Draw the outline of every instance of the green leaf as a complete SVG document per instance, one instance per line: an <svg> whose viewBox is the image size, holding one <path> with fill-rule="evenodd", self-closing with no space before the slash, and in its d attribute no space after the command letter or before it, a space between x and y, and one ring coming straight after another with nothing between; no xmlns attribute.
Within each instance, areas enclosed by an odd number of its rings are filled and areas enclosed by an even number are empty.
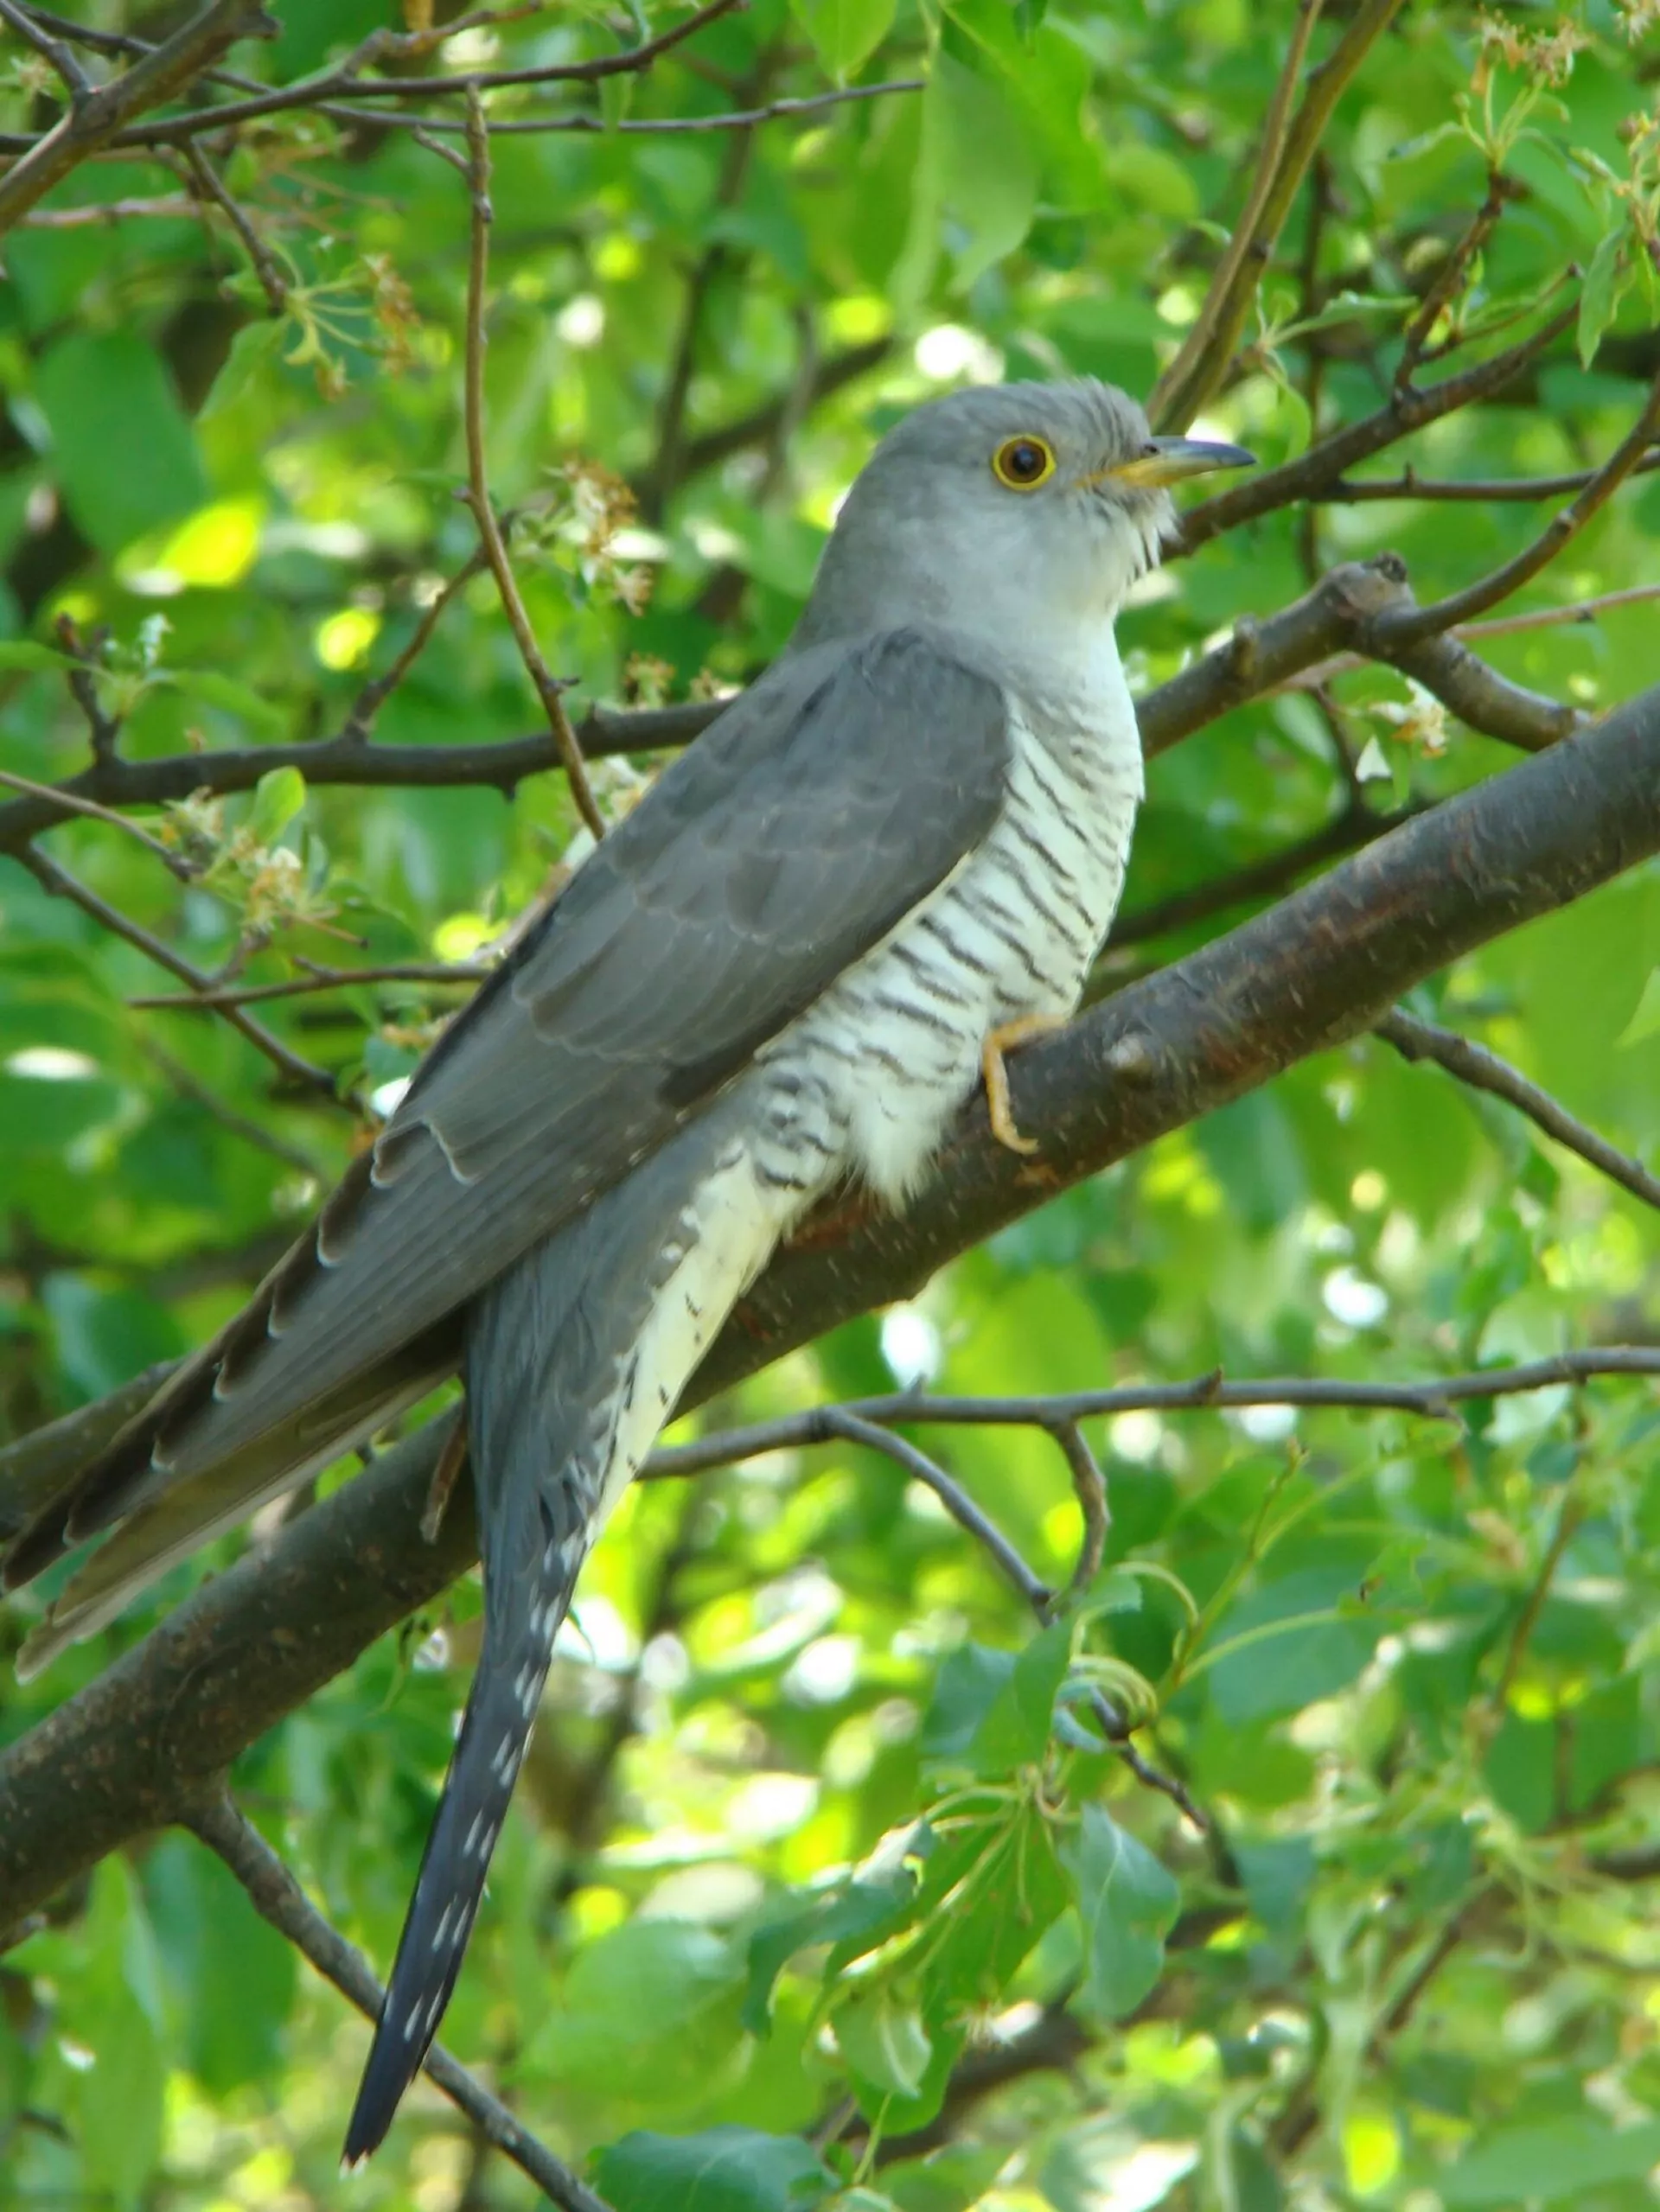
<svg viewBox="0 0 1660 2212"><path fill-rule="evenodd" d="M179 1355L187 1342L176 1317L169 1307L131 1287L103 1285L82 1273L60 1270L46 1278L41 1298L54 1325L54 1342L59 1365L77 1392L90 1400L101 1396L153 1363Z"/></svg>
<svg viewBox="0 0 1660 2212"><path fill-rule="evenodd" d="M9 1156L56 1154L71 1140L113 1120L121 1108L121 1093L118 1087L98 1074L43 1078L0 1068L0 1145Z"/></svg>
<svg viewBox="0 0 1660 2212"><path fill-rule="evenodd" d="M230 408L248 391L266 365L277 362L292 335L291 327L282 321L265 316L246 323L236 332L227 355L197 419L205 423Z"/></svg>
<svg viewBox="0 0 1660 2212"><path fill-rule="evenodd" d="M1017 1656L1006 1679L988 1707L974 1735L972 1748L974 1767L982 1775L999 1775L1042 1761L1048 1746L1056 1697L1065 1675L1070 1654L1070 1626L1063 1621L1039 1632Z"/></svg>
<svg viewBox="0 0 1660 2212"><path fill-rule="evenodd" d="M1650 971L1644 985L1638 1004L1630 1019L1615 1040L1616 1047L1625 1048L1640 1043L1660 1032L1660 967Z"/></svg>
<svg viewBox="0 0 1660 2212"><path fill-rule="evenodd" d="M1121 2018L1140 2004L1158 1981L1164 1962L1164 1939L1176 1916L1180 1897L1175 1881L1154 1857L1098 1805L1084 1807L1078 1832L1062 1852L1063 1861L1073 1878L1084 1938L1085 1979L1077 2000L1084 2009L1108 2018Z"/></svg>
<svg viewBox="0 0 1660 2212"><path fill-rule="evenodd" d="M304 807L307 790L301 770L290 765L269 771L259 778L256 786L248 826L252 836L261 847L272 844Z"/></svg>
<svg viewBox="0 0 1660 2212"><path fill-rule="evenodd" d="M824 1943L837 1946L840 1964L862 1954L861 1937L884 1937L903 1922L917 1890L916 1874L910 1865L902 1862L877 1877L859 1879L815 1899L804 1909L762 1925L750 1937L748 1952L749 1977L741 2017L743 2024L751 2034L765 2034L769 2025L770 1993L779 1973L796 1952Z"/></svg>
<svg viewBox="0 0 1660 2212"><path fill-rule="evenodd" d="M130 328L94 334L82 331L62 339L42 357L35 372L35 395L52 429L55 467L70 509L87 537L105 555L117 554L139 536L206 503L210 490L191 429L154 348Z"/></svg>
<svg viewBox="0 0 1660 2212"><path fill-rule="evenodd" d="M1448 2207L1504 2206L1558 2201L1618 2182L1644 2177L1660 2159L1660 2120L1616 2130L1603 2115L1587 2114L1497 2131L1475 2146L1435 2181L1436 2193Z"/></svg>
<svg viewBox="0 0 1660 2212"><path fill-rule="evenodd" d="M1017 1654L969 1642L949 1653L940 1667L923 1732L923 1750L929 1758L950 1761L967 1757L987 1717L1013 1679Z"/></svg>
<svg viewBox="0 0 1660 2212"><path fill-rule="evenodd" d="M1595 358L1603 336L1612 322L1631 277L1624 256L1625 226L1623 220L1600 239L1587 269L1580 291L1577 332L1577 343L1581 366L1588 370Z"/></svg>
<svg viewBox="0 0 1660 2212"><path fill-rule="evenodd" d="M86 1967L70 1992L65 2026L93 2052L93 2064L75 2080L78 2134L87 2183L124 2212L141 2202L161 2158L166 2068L159 2036L162 2012L152 1935L132 1874L118 1859L106 1860L95 1876L93 1908L86 1924Z"/></svg>
<svg viewBox="0 0 1660 2212"><path fill-rule="evenodd" d="M217 671L187 668L170 668L156 672L155 682L171 685L242 720L256 730L275 739L286 735L290 717L284 710L244 683Z"/></svg>
<svg viewBox="0 0 1660 2212"><path fill-rule="evenodd" d="M896 0L791 0L792 10L806 31L827 73L840 84L848 80L885 36L893 21Z"/></svg>
<svg viewBox="0 0 1660 2212"><path fill-rule="evenodd" d="M1216 1631L1214 1665L1209 1669L1213 1699L1224 1719L1235 1724L1302 1708L1317 1697L1332 1694L1358 1676L1373 1654L1379 1629L1364 1620L1338 1617L1337 1608L1353 1593L1360 1573L1346 1566L1306 1568L1262 1585L1232 1607Z"/></svg>
<svg viewBox="0 0 1660 2212"><path fill-rule="evenodd" d="M532 2043L527 2062L591 2094L610 2095L630 2080L648 2088L654 2101L664 2105L691 2096L706 2086L714 2059L738 2041L741 1969L730 1947L706 1928L673 1918L633 1920L603 1935L580 1953L567 1978L562 1997Z"/></svg>
<svg viewBox="0 0 1660 2212"><path fill-rule="evenodd" d="M723 2126L681 2138L635 2130L598 2153L595 2162L596 2185L616 2212L807 2212L821 2202L834 2186L833 2178L809 2146L798 2138L774 2136L739 2126Z"/></svg>
<svg viewBox="0 0 1660 2212"><path fill-rule="evenodd" d="M1169 153L1142 140L1127 136L1107 150L1106 171L1112 186L1126 198L1154 213L1178 221L1187 221L1200 212L1197 187L1191 169Z"/></svg>
<svg viewBox="0 0 1660 2212"><path fill-rule="evenodd" d="M67 656L42 644L25 640L0 641L0 669L62 673L73 665Z"/></svg>
<svg viewBox="0 0 1660 2212"><path fill-rule="evenodd" d="M1550 1825L1557 1811L1558 1734L1554 1719L1526 1718L1507 1710L1483 1762L1482 1772L1497 1805L1527 1833L1540 1833Z"/></svg>
<svg viewBox="0 0 1660 2212"><path fill-rule="evenodd" d="M1316 1863L1312 1843L1306 1836L1285 1836L1248 1840L1241 1838L1230 1845L1253 1911L1272 1934L1287 1934L1293 1928L1315 1877Z"/></svg>
<svg viewBox="0 0 1660 2212"><path fill-rule="evenodd" d="M1013 252L1024 242L1037 208L1039 170L1026 128L999 85L941 52L925 97L935 135L941 192L948 214L954 218L963 234L956 252L956 287L965 291L987 270Z"/></svg>
<svg viewBox="0 0 1660 2212"><path fill-rule="evenodd" d="M1069 1885L1056 1858L1050 1826L1038 1808L1025 1803L1013 1815L977 1825L941 1847L927 1865L919 1904L930 1914L938 1909L944 1926L929 1960L923 2011L930 2029L1000 1998L1016 1971L1069 1902Z"/></svg>
<svg viewBox="0 0 1660 2212"><path fill-rule="evenodd" d="M837 2042L850 2069L878 2090L911 2098L919 2093L932 2053L932 2043L916 2005L902 2000L891 1988L884 1986L856 1997L836 2011L834 2020Z"/></svg>
<svg viewBox="0 0 1660 2212"><path fill-rule="evenodd" d="M280 2062L283 2040L297 1979L297 1955L291 1946L255 1913L241 1887L217 1858L177 1836L165 1839L144 1865L145 1890L164 1967L178 1990L190 2067L209 2095L221 2097L241 2085L267 2081Z"/></svg>
<svg viewBox="0 0 1660 2212"><path fill-rule="evenodd" d="M988 2145L954 2142L923 2158L905 2161L884 2168L883 2179L891 2198L902 2212L968 2212L991 2188L1007 2159L1007 2146L1000 2142Z"/></svg>
<svg viewBox="0 0 1660 2212"><path fill-rule="evenodd" d="M1089 62L1081 43L1057 29L1042 27L1028 40L1006 0L953 0L945 21L942 57L965 64L997 82L1040 162L1044 199L1059 208L1085 214L1098 211L1105 182L1102 149L1088 124L1086 105L1092 82ZM1166 171L1163 188L1173 188Z"/></svg>

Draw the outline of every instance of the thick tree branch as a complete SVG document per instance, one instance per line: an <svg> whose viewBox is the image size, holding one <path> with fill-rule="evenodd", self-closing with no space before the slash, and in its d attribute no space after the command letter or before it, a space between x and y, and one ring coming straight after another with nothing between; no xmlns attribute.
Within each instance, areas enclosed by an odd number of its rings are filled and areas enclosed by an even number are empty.
<svg viewBox="0 0 1660 2212"><path fill-rule="evenodd" d="M1043 1139L1037 1161L1020 1160L991 1138L978 1101L963 1114L925 1194L898 1220L855 1202L809 1223L743 1304L687 1394L694 1403L854 1314L913 1292L941 1264L1058 1190L1257 1086L1303 1057L1374 1027L1406 989L1476 945L1561 905L1660 851L1660 686L1595 727L1396 829L1271 910L1103 1004L1012 1063L1016 1116ZM113 1847L181 1814L248 1743L349 1662L374 1636L439 1592L475 1556L469 1501L458 1496L431 1546L419 1534L427 1488L450 1420L417 1433L195 1596L0 1760L0 1921L16 1921Z"/></svg>

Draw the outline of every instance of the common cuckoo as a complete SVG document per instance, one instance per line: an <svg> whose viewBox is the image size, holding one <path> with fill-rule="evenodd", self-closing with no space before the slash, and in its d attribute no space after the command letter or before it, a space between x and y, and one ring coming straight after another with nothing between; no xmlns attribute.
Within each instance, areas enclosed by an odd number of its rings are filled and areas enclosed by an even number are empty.
<svg viewBox="0 0 1660 2212"><path fill-rule="evenodd" d="M1142 409L1114 387L1082 381L965 390L918 408L885 437L846 498L789 648L673 766L609 836L442 1037L393 1116L249 1305L12 1546L4 1579L21 1584L87 1538L113 1531L68 1583L22 1653L25 1673L102 1625L164 1567L371 1436L462 1363L484 1571L483 1646L345 2145L350 2162L374 2149L431 2043L454 1982L581 1563L725 1316L807 1207L850 1176L897 1207L916 1188L949 1121L983 1079L998 1134L1029 1147L1010 1118L1001 1051L1071 1013L1117 902L1144 775L1135 717L1113 622L1131 586L1159 560L1174 479L1251 460L1235 446L1152 435Z"/></svg>

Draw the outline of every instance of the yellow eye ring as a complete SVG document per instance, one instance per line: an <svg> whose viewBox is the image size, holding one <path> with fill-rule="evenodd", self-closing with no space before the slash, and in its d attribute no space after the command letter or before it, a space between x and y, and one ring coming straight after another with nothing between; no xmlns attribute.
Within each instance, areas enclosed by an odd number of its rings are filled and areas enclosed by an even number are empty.
<svg viewBox="0 0 1660 2212"><path fill-rule="evenodd" d="M1045 438L1028 432L1005 440L992 457L992 469L999 481L1011 490L1025 492L1039 488L1056 472L1056 455Z"/></svg>

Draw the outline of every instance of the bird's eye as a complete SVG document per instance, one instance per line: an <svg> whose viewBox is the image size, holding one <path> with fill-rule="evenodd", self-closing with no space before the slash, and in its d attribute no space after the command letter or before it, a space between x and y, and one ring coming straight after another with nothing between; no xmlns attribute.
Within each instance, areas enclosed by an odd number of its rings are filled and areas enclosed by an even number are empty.
<svg viewBox="0 0 1660 2212"><path fill-rule="evenodd" d="M1043 437L1030 433L1008 439L996 450L992 461L993 471L1000 483L1013 490L1030 490L1044 483L1054 473L1057 464L1053 449Z"/></svg>

